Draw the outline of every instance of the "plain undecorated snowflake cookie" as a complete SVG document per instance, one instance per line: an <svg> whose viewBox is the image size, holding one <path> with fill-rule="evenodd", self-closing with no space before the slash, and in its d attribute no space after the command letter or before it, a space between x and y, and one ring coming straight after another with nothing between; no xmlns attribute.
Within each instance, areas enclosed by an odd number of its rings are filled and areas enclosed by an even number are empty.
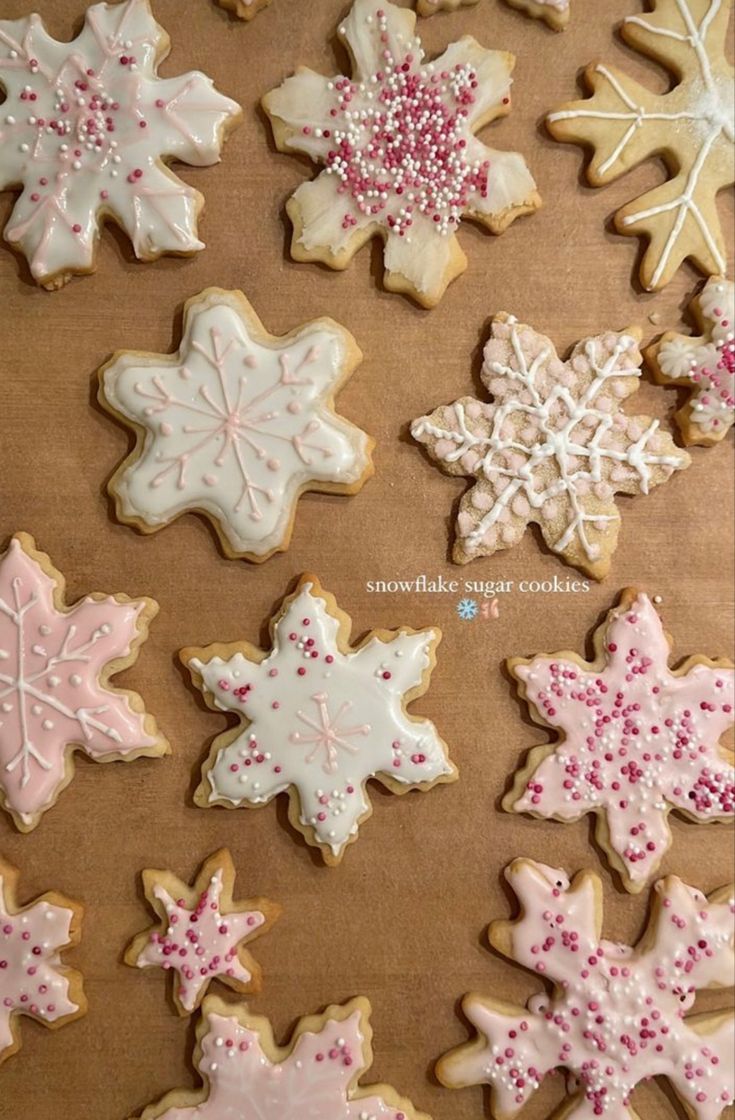
<svg viewBox="0 0 735 1120"><path fill-rule="evenodd" d="M537 975L551 987L529 998L526 1010L496 998L472 993L463 999L463 1011L476 1033L475 1039L445 1055L437 1065L437 1077L450 1089L490 1085L492 1116L504 1120L520 1112L550 1072L562 1067L570 1074L561 1113L570 1120L636 1116L630 1101L636 1085L654 1076L665 1077L692 1120L714 1120L733 1102L735 1069L735 1017L731 1009L686 1016L700 990L732 986L735 979L733 886L722 888L708 898L673 875L655 884L649 926L635 948L602 939L603 897L601 880L583 871L571 883L564 872L527 859L516 859L504 874L520 904L520 916L514 921L494 921L488 937L495 950Z"/></svg>
<svg viewBox="0 0 735 1120"><path fill-rule="evenodd" d="M186 302L182 343L175 355L150 354L137 351L119 351L100 371L100 403L135 430L136 446L108 483L120 520L146 533L156 532L187 511L201 512L212 522L227 556L259 562L288 547L299 497L308 490L353 495L372 474L372 439L334 411L334 396L363 357L350 333L329 318L315 320L280 338L268 334L243 293L210 288Z"/></svg>
<svg viewBox="0 0 735 1120"><path fill-rule="evenodd" d="M421 43L415 34L415 13L382 0L355 0L338 33L350 52L354 77L327 78L303 67L262 99L279 150L302 152L326 167L315 180L303 183L288 201L287 210L293 224L292 254L296 260L316 260L343 270L366 241L377 235L384 240L385 287L409 295L426 307L433 307L468 263L455 235L463 215L500 234L520 215L533 212L541 205L536 186L521 154L491 150L473 136L479 128L510 111L511 73L515 60L508 52L486 50L469 36L457 41L432 63L425 62Z"/></svg>
<svg viewBox="0 0 735 1120"><path fill-rule="evenodd" d="M110 220L126 230L137 258L150 261L165 253L190 255L204 247L197 234L197 220L204 201L199 192L183 183L166 165L174 159L199 167L217 163L226 132L240 120L240 106L217 92L209 78L196 70L173 78L159 78L156 70L169 51L169 35L155 22L148 0L127 0L123 3L98 3L87 9L83 30L71 43L56 42L46 34L40 15L0 21L0 85L7 95L0 109L0 190L23 186L4 231L6 240L27 258L33 279L46 288L59 288L74 275L93 271L101 221Z"/></svg>
<svg viewBox="0 0 735 1120"><path fill-rule="evenodd" d="M271 3L271 0L214 0L220 7L234 13L237 17L246 21L252 20L257 14Z"/></svg>
<svg viewBox="0 0 735 1120"><path fill-rule="evenodd" d="M672 644L650 599L644 594L628 588L594 635L595 660L589 663L573 653L562 652L508 660L508 667L535 720L557 731L556 741L533 748L503 802L504 809L569 823L592 811L597 817L596 839L629 891L638 892L650 881L672 843L668 815L672 809L697 823L735 820L735 776L732 754L720 741L735 720L735 675L731 661L691 655L675 670L668 668Z"/></svg>
<svg viewBox="0 0 735 1120"><path fill-rule="evenodd" d="M61 952L80 942L83 907L53 890L24 905L19 905L17 898L18 873L0 858L0 1065L21 1047L18 1019L25 1015L54 1030L87 1013L81 974L66 966L61 959Z"/></svg>
<svg viewBox="0 0 735 1120"><path fill-rule="evenodd" d="M369 1001L360 997L299 1021L287 1047L277 1047L269 1019L251 1013L243 1004L228 1004L214 997L206 997L198 1027L194 1061L204 1086L197 1090L177 1089L144 1110L140 1120L222 1120L239 1117L256 1120L431 1120L389 1086L380 1083L361 1088L358 1081L373 1063Z"/></svg>
<svg viewBox="0 0 735 1120"><path fill-rule="evenodd" d="M684 261L690 258L704 274L723 275L727 267L727 251L717 211L716 193L733 183L735 164L735 92L732 67L724 55L733 0L653 0L653 12L624 19L621 30L626 43L667 67L678 81L667 93L654 93L614 67L599 63L587 67L586 80L594 96L569 103L547 117L548 128L557 140L584 144L595 150L586 175L593 186L605 185L645 161L663 155L671 177L617 212L615 225L620 234L646 236L649 243L641 262L640 275L644 288L657 291L667 285Z"/></svg>
<svg viewBox="0 0 735 1120"><path fill-rule="evenodd" d="M373 777L397 795L412 790L428 791L433 785L454 781L457 775L437 730L429 720L408 715L405 707L426 691L435 662L435 648L441 637L439 629L373 631L354 649L349 644L351 621L312 575L305 575L271 621L272 649L267 653L245 641L183 649L180 656L211 709L237 713L240 726L215 737L194 801L201 806L258 807L287 791L291 823L331 866L340 862L347 846L357 838L359 825L372 814L365 783Z"/></svg>
<svg viewBox="0 0 735 1120"><path fill-rule="evenodd" d="M126 964L142 969L155 967L177 973L173 999L180 1015L190 1015L200 1004L212 980L217 979L241 994L256 993L261 989L261 972L245 945L267 931L281 913L278 905L262 898L233 902L235 870L229 850L220 849L205 860L191 887L169 871L146 869L142 876L146 899L160 920L158 925L137 935L125 951Z"/></svg>
<svg viewBox="0 0 735 1120"><path fill-rule="evenodd" d="M713 446L725 437L735 421L735 285L721 276L710 279L692 304L692 310L702 334L697 338L668 331L660 341L647 349L646 358L657 380L663 384L679 385L690 390L686 403L675 415L686 445Z"/></svg>
<svg viewBox="0 0 735 1120"><path fill-rule="evenodd" d="M644 494L690 464L689 455L675 446L670 435L660 430L659 421L646 416L627 417L620 406L638 387L641 360L637 331L612 332L577 343L566 363L558 358L550 339L503 313L493 321L491 338L486 345L481 379L494 398L494 404L466 397L412 422L411 433L447 474L474 477L474 485L461 499L453 557L458 564L514 546L521 539L529 522L538 523L545 543L563 559L599 580L608 573L620 526L620 517L614 499L615 493Z"/></svg>
<svg viewBox="0 0 735 1120"><path fill-rule="evenodd" d="M549 26L556 30L562 30L567 26L570 16L570 0L504 0L508 5L535 18L545 20ZM430 16L440 11L454 11L461 7L475 5L479 0L418 0L417 9L421 16Z"/></svg>

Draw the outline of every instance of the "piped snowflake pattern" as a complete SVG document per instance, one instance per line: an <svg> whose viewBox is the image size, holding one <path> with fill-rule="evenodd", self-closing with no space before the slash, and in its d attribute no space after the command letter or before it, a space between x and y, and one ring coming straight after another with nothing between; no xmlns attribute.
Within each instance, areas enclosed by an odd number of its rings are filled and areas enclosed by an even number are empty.
<svg viewBox="0 0 735 1120"><path fill-rule="evenodd" d="M664 152L673 177L617 212L615 225L621 234L648 236L650 243L641 262L641 281L647 290L659 290L670 281L684 260L691 259L705 274L720 275L726 271L726 248L717 211L716 194L733 183L735 164L735 91L732 68L724 55L733 0L654 0L654 12L627 18L622 25L622 36L631 46L661 62L676 75L678 82L669 93L654 93L615 68L601 63L589 66L586 76L594 96L565 105L547 117L549 129L557 139L591 146L596 151L588 169L588 180L597 187L608 183L643 162Z"/></svg>
<svg viewBox="0 0 735 1120"><path fill-rule="evenodd" d="M549 26L556 30L563 30L569 22L571 6L570 0L504 0L508 5L534 18L545 20ZM418 0L417 7L418 13L423 16L431 16L440 11L454 11L463 6L473 6L479 0Z"/></svg>
<svg viewBox="0 0 735 1120"><path fill-rule="evenodd" d="M597 658L592 664L564 653L509 660L509 668L537 720L561 732L561 740L535 748L504 802L505 809L568 822L590 812L599 814L598 838L630 891L640 891L654 874L672 841L667 816L673 808L699 823L733 820L735 813L735 769L720 740L735 720L735 674L731 662L690 656L678 670L669 669L670 644L656 610L647 596L629 589L594 636Z"/></svg>
<svg viewBox="0 0 735 1120"><path fill-rule="evenodd" d="M153 600L91 594L71 607L64 606L64 580L44 554L36 551L33 539L25 534L17 534L0 562L0 798L21 832L33 829L73 775L72 751L79 748L92 760L105 761L162 755L170 749L136 693L114 689L107 684L108 677L134 661L157 607Z"/></svg>
<svg viewBox="0 0 735 1120"><path fill-rule="evenodd" d="M247 1011L246 1007L226 1004L213 997L206 998L197 1032L196 1064L205 1086L201 1091L175 1090L144 1111L140 1120L221 1120L225 1117L257 1116L258 1120L430 1120L388 1085L359 1086L358 1081L372 1064L370 1006L365 998L356 998L343 1005L329 1007L322 1015L301 1019L287 1048L278 1048L274 1041L270 1021Z"/></svg>
<svg viewBox="0 0 735 1120"><path fill-rule="evenodd" d="M735 976L733 887L725 888L709 897L672 876L655 885L649 928L635 948L601 939L602 889L598 877L581 872L571 885L564 872L523 858L510 864L505 875L519 901L522 915L513 922L497 921L490 926L490 942L500 952L554 986L552 992L533 995L525 1010L476 993L464 997L463 1009L478 1037L444 1056L436 1067L441 1082L452 1089L484 1084L491 1086L492 1115L509 1118L518 1114L547 1076L560 1067L570 1072L564 1115L576 1120L634 1117L630 1098L638 1083L664 1076L694 1120L714 1120L734 1101L735 1019L731 1010L687 1016L699 991L733 984Z"/></svg>
<svg viewBox="0 0 735 1120"><path fill-rule="evenodd" d="M441 635L435 630L374 631L355 649L349 647L350 620L312 576L304 576L275 619L272 651L268 655L244 642L183 650L181 656L212 709L238 713L242 727L215 738L195 799L199 805L260 806L288 790L291 822L331 865L340 861L348 844L356 839L359 825L372 813L364 783L375 777L395 793L426 789L457 777L444 745L431 721L408 716L404 706L425 691L434 662L434 649Z"/></svg>
<svg viewBox="0 0 735 1120"><path fill-rule="evenodd" d="M427 307L434 306L467 263L455 235L463 215L500 234L516 217L536 210L541 203L533 179L521 155L489 149L473 136L477 129L509 111L513 55L486 50L468 36L451 45L432 63L425 62L423 48L415 33L415 15L384 0L356 0L338 32L353 60L354 76L329 79L304 67L263 99L280 150L302 152L326 167L316 180L300 185L286 207L294 225L292 253L298 260L318 260L342 270L365 242L378 234L384 239L385 287L409 294Z"/></svg>
<svg viewBox="0 0 735 1120"><path fill-rule="evenodd" d="M614 493L645 493L691 463L688 454L678 449L656 420L646 416L627 417L619 408L636 389L642 360L634 333L610 333L578 343L567 362L560 361L550 340L504 313L496 318L485 350L482 380L495 399L492 405L468 396L412 422L411 433L448 474L474 476L476 482L460 503L454 558L460 563L516 545L531 520L539 524L546 544L570 563L600 579L608 572L619 529L620 517L614 501Z"/></svg>
<svg viewBox="0 0 735 1120"><path fill-rule="evenodd" d="M0 82L7 95L0 111L0 190L23 185L4 233L7 241L27 257L34 280L47 287L60 287L74 274L92 271L101 218L110 217L129 234L137 258L150 261L163 253L190 254L204 247L197 235L197 217L202 205L202 195L179 180L162 162L173 158L200 167L218 162L225 130L239 118L239 105L215 91L210 79L195 70L175 78L158 79L156 69L168 50L169 38L153 17L148 0L128 0L118 4L99 3L87 9L83 30L72 43L55 42L46 32L39 15L0 21Z"/></svg>

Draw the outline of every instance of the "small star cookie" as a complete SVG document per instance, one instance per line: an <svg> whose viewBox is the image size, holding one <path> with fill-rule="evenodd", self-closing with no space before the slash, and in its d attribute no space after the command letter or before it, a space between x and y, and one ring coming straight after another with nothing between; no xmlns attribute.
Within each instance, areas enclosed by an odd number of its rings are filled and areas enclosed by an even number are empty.
<svg viewBox="0 0 735 1120"><path fill-rule="evenodd" d="M250 21L256 16L258 12L269 6L272 0L214 0L219 6L233 13L239 18L246 21Z"/></svg>

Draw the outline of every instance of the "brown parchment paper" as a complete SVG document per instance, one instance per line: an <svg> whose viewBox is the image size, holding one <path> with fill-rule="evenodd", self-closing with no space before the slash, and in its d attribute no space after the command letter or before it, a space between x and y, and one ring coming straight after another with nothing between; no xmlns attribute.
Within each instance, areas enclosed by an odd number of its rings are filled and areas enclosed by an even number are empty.
<svg viewBox="0 0 735 1120"><path fill-rule="evenodd" d="M492 313L505 309L528 320L565 348L587 334L640 322L647 342L665 328L682 329L682 313L700 278L685 267L659 295L641 294L637 284L638 242L610 231L614 208L663 179L663 168L651 162L604 190L591 190L580 181L581 151L552 143L539 124L543 112L575 94L578 69L597 56L618 64L653 88L666 89L666 76L615 39L614 25L639 7L637 0L575 0L571 29L558 36L494 0L421 23L425 44L433 52L465 33L518 55L513 114L484 132L489 144L526 153L546 206L496 239L467 224L459 235L470 266L431 313L380 289L380 248L365 248L344 275L288 259L284 201L310 170L298 158L274 153L257 100L301 62L328 73L337 69L333 36L344 0L276 0L251 23L241 24L207 0L154 0L155 14L174 40L163 76L198 67L244 106L244 122L228 141L220 167L180 170L207 198L200 230L208 248L192 260L137 264L124 238L111 229L101 239L98 272L51 295L31 285L25 264L3 245L0 251L0 537L29 530L66 575L71 599L93 590L153 595L162 608L135 668L117 680L139 690L172 742L172 758L101 767L79 759L76 778L33 834L19 836L5 815L0 821L0 853L22 870L22 899L54 887L86 904L82 945L67 958L85 974L89 1016L53 1034L23 1019L23 1049L0 1070L1 1120L123 1120L173 1086L192 1086L193 1025L175 1015L162 972L140 973L120 963L127 940L151 921L138 884L142 867L165 867L186 878L217 846L228 845L237 864L237 896L265 895L284 905L284 916L253 949L264 970L264 991L251 1002L284 1038L298 1016L361 993L374 1005L375 1063L368 1079L388 1080L437 1120L477 1120L483 1113L483 1090L444 1091L431 1079L432 1060L467 1036L455 1003L470 988L523 1002L537 982L485 948L487 922L508 915L511 902L498 877L504 864L520 853L572 870L588 866L603 876L606 935L630 941L642 930L648 900L623 894L591 843L589 821L567 826L505 815L497 807L511 770L545 732L529 725L500 666L503 657L564 648L583 650L592 628L626 584L663 596L661 610L679 653L732 654L733 443L693 452L694 465L647 498L619 499L624 523L610 578L586 592L520 593L519 580L578 578L529 533L511 552L459 569L448 561L450 528L463 483L443 476L405 435L409 419L478 387L479 353ZM243 288L269 331L280 334L320 314L330 314L354 333L366 358L338 399L341 412L376 437L376 476L356 498L308 496L300 502L291 549L260 567L223 559L205 522L190 515L149 539L113 521L103 484L129 446L127 435L93 404L93 371L118 347L164 352L179 344L181 303L208 285ZM373 788L374 813L340 868L328 869L289 831L283 802L254 812L197 809L190 799L210 737L227 725L189 690L174 656L182 645L264 638L268 615L298 574L313 570L353 618L355 636L373 627L440 625L445 630L431 689L412 709L435 720L461 772L457 784L400 799ZM662 866L709 892L733 876L733 831L673 821L674 845ZM366 589L370 580L410 579L422 574L449 579L514 582L499 598L499 618L462 623L454 614L458 594L376 593ZM82 13L78 0L35 0L52 34L68 38ZM629 408L671 419L678 395L645 382ZM635 1094L636 1111L650 1120L675 1114L662 1090L651 1084ZM562 1077L548 1081L525 1114L540 1118L562 1097ZM0 0L2 18L26 15L32 0ZM726 194L719 210L732 239L733 197ZM728 1000L721 992L703 997L703 1008ZM0 217L5 223L12 197L1 196Z"/></svg>

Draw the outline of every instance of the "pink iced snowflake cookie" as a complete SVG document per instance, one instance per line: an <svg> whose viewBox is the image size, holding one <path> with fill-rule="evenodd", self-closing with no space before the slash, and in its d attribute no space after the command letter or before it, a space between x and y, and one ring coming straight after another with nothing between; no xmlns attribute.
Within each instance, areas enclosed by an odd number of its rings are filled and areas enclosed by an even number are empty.
<svg viewBox="0 0 735 1120"><path fill-rule="evenodd" d="M246 21L252 20L258 12L262 10L270 4L272 0L214 0L219 6L234 13L237 17Z"/></svg>
<svg viewBox="0 0 735 1120"><path fill-rule="evenodd" d="M467 396L411 423L412 435L447 474L473 477L474 484L461 500L453 558L458 564L511 547L521 539L530 521L538 524L546 544L563 559L599 580L608 574L620 527L620 517L614 498L615 493L644 494L690 464L690 458L650 416L628 416L621 410L624 400L638 389L641 360L638 331L611 332L577 343L567 361L560 360L551 340L505 313L496 317L485 350L481 379L494 398L493 404Z"/></svg>
<svg viewBox="0 0 735 1120"><path fill-rule="evenodd" d="M213 523L227 556L259 562L288 547L299 497L308 490L353 495L372 474L372 439L334 411L334 396L363 357L350 333L329 318L318 319L279 339L269 334L242 293L209 288L185 304L183 343L175 356L121 350L100 371L100 403L137 432L137 444L108 483L120 519L146 533L157 531L188 510L201 512Z"/></svg>
<svg viewBox="0 0 735 1120"><path fill-rule="evenodd" d="M83 907L55 892L49 892L21 907L17 901L18 873L0 858L0 1064L19 1050L21 1041L17 1020L21 1016L27 1016L55 1030L87 1013L81 974L62 963L61 952L79 942Z"/></svg>
<svg viewBox="0 0 735 1120"><path fill-rule="evenodd" d="M195 800L200 806L259 807L285 791L290 795L289 821L322 855L327 864L336 865L372 811L365 786L374 777L394 793L422 790L456 779L456 771L432 722L409 715L405 707L426 690L435 661L435 648L442 634L436 629L371 632L355 649L349 645L351 621L313 576L305 575L271 622L272 648L268 654L244 641L182 650L181 658L211 709L236 713L241 725L215 738Z"/></svg>
<svg viewBox="0 0 735 1120"><path fill-rule="evenodd" d="M296 1026L289 1046L281 1048L274 1041L270 1021L252 1013L243 1005L231 1005L211 996L205 999L197 1031L197 1043L194 1060L204 1085L198 1090L177 1089L144 1110L140 1120L219 1120L256 1117L260 1120L431 1120L389 1086L380 1083L361 1088L359 1081L372 1064L371 1006L365 998L356 998L343 1005L328 1007L323 1014L303 1018Z"/></svg>
<svg viewBox="0 0 735 1120"><path fill-rule="evenodd" d="M177 973L173 996L180 1015L190 1015L200 1004L212 980L217 979L242 994L260 991L261 984L260 968L244 946L267 931L280 914L280 906L261 898L238 902L232 900L235 870L229 851L222 849L209 857L202 866L193 884L189 886L168 871L146 870L142 873L146 898L160 919L159 925L138 934L127 949L124 960L131 966L141 968L155 967Z"/></svg>
<svg viewBox="0 0 735 1120"><path fill-rule="evenodd" d="M602 939L602 882L588 871L577 875L571 885L564 872L527 859L517 859L506 869L506 877L520 903L521 913L515 921L496 921L490 925L489 940L500 953L536 974L551 987L531 997L525 1009L492 997L470 994L463 1001L463 1011L477 1033L475 1039L445 1055L437 1065L438 1078L449 1088L490 1085L492 1115L500 1120L516 1116L551 1072L561 1067L570 1073L563 1115L570 1118L635 1117L630 1099L637 1084L656 1076L666 1078L692 1120L715 1120L735 1097L735 1018L731 1009L687 1016L699 991L733 985L735 978L733 887L722 888L708 898L673 875L656 883L649 927L635 948Z"/></svg>
<svg viewBox="0 0 735 1120"><path fill-rule="evenodd" d="M124 595L91 594L69 608L64 599L65 580L44 553L37 551L32 536L19 532L0 561L0 801L20 831L32 831L73 776L73 751L78 749L95 761L131 760L142 756L155 757L168 753L169 747L137 693L112 687L108 678L133 664L158 605L149 598L131 599Z"/></svg>
<svg viewBox="0 0 735 1120"><path fill-rule="evenodd" d="M23 186L5 230L5 239L28 260L32 277L46 288L60 288L72 275L92 272L101 221L111 220L126 230L138 259L152 260L165 253L188 255L204 248L197 235L197 218L204 202L199 192L180 181L166 165L176 159L199 167L217 163L225 134L240 118L240 106L217 92L210 79L197 71L159 80L156 69L169 50L169 37L153 18L148 0L129 0L118 4L98 3L87 10L83 30L71 43L57 42L48 36L39 15L0 21L0 84L7 95L0 111L0 190Z"/></svg>
<svg viewBox="0 0 735 1120"><path fill-rule="evenodd" d="M660 341L647 350L646 356L658 381L665 384L680 385L690 390L690 397L676 415L685 443L712 446L723 439L735 421L735 285L723 277L710 278L691 306L703 334L698 337L686 336L668 331Z"/></svg>
<svg viewBox="0 0 735 1120"><path fill-rule="evenodd" d="M534 748L503 804L506 810L569 822L589 812L597 813L597 839L629 891L640 892L656 871L672 841L667 819L672 808L698 823L735 819L735 775L731 755L719 742L734 720L735 675L731 661L692 656L673 671L668 666L671 644L658 615L647 596L629 588L594 636L596 659L590 663L569 652L508 660L508 666L536 720L559 731L557 741Z"/></svg>
<svg viewBox="0 0 735 1120"><path fill-rule="evenodd" d="M425 62L421 42L415 35L415 13L382 0L356 0L338 32L353 58L353 77L328 78L303 67L263 99L279 150L303 152L326 168L315 181L302 183L286 205L294 227L292 254L296 260L319 260L338 270L346 267L359 248L375 235L384 239L385 287L409 294L426 307L437 305L449 283L466 268L466 259L455 236L463 215L499 234L519 216L536 210L541 202L522 155L488 149L473 133L510 109L512 54L486 50L469 36L457 41L432 63Z"/></svg>

